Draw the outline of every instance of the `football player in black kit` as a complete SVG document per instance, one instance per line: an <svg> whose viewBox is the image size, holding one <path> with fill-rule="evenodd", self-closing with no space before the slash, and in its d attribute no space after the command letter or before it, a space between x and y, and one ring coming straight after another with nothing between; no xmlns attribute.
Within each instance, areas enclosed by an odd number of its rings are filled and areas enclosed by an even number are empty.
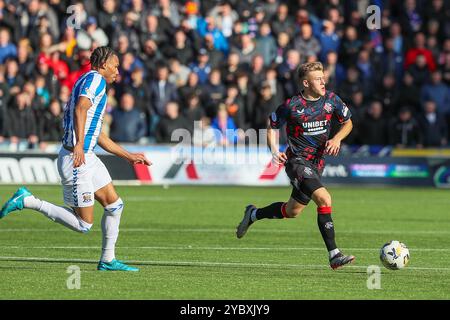
<svg viewBox="0 0 450 320"><path fill-rule="evenodd" d="M325 81L323 67L319 61L301 65L298 70L298 77L304 89L299 94L288 99L271 114L268 127L268 144L272 153L274 163L284 166L293 187L289 202L277 202L262 208L257 208L253 205L248 205L245 210L244 216L237 228L236 234L238 238L242 238L253 223L261 219L273 219L294 218L298 216L312 199L317 205L317 220L319 229L328 251L331 269L336 269L354 261L356 257L349 255L345 255L336 247L333 221L331 217L332 210L331 196L320 180L324 167L324 155L337 156L340 150L341 142L352 130L351 112L348 108L336 94L325 89ZM285 123L288 140L288 147L285 153L279 151L278 141L275 129L281 129ZM333 114L341 126L335 137L329 138Z"/></svg>

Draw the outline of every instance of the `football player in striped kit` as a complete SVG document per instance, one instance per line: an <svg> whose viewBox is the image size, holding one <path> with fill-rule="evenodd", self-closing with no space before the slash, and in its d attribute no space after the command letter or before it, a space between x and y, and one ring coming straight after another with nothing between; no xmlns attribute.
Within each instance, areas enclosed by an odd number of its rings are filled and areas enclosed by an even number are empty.
<svg viewBox="0 0 450 320"><path fill-rule="evenodd" d="M120 220L124 205L112 184L112 180L106 167L93 151L97 144L106 151L127 160L132 164L140 164L151 165L150 161L142 153L130 153L114 142L101 131L104 113L107 102L107 94L106 85L115 82L118 75L119 58L110 47L97 47L90 56L91 70L80 77L75 84L72 90L71 96L65 107L63 120L64 134L62 141L62 145L57 162L63 188L64 201L67 207L61 207L37 198L25 187L19 188L16 192L5 204L0 212L0 219L12 212L26 208L35 210L40 212L50 219L76 232L87 233L93 225L94 213L94 203L96 199L104 208L104 212L101 223L103 236L101 257L97 269L103 271L138 271L138 268L129 266L115 258L115 245L118 237Z"/></svg>

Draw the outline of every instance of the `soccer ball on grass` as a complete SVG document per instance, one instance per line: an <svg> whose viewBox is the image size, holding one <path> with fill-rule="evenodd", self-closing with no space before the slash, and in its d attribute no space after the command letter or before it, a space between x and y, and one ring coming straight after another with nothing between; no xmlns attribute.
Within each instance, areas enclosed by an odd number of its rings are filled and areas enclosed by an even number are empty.
<svg viewBox="0 0 450 320"><path fill-rule="evenodd" d="M397 270L406 267L410 259L409 250L405 244L396 240L392 240L384 245L383 246L380 251L380 259L384 266L389 269L393 270Z"/></svg>

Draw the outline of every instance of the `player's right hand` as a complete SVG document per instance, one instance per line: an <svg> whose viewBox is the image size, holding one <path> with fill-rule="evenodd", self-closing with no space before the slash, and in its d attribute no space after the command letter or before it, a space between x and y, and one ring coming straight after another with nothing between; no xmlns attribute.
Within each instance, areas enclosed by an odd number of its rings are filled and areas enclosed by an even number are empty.
<svg viewBox="0 0 450 320"><path fill-rule="evenodd" d="M76 144L73 150L73 167L76 168L84 164L85 164L85 156L83 148L83 146L79 144Z"/></svg>
<svg viewBox="0 0 450 320"><path fill-rule="evenodd" d="M152 164L153 163L149 160L147 158L144 153L131 153L129 156L128 161L133 164L143 164L147 166L151 166Z"/></svg>
<svg viewBox="0 0 450 320"><path fill-rule="evenodd" d="M279 165L283 164L288 160L286 154L282 152L277 152L279 151L272 153L272 162L275 164Z"/></svg>

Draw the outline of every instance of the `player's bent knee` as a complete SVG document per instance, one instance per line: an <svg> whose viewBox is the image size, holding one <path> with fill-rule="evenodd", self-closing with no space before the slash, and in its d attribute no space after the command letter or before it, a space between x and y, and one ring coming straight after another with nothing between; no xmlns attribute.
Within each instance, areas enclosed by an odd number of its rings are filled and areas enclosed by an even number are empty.
<svg viewBox="0 0 450 320"><path fill-rule="evenodd" d="M120 214L123 210L124 204L121 198L118 198L115 202L108 205L104 207L105 212L106 214L115 215Z"/></svg>
<svg viewBox="0 0 450 320"><path fill-rule="evenodd" d="M318 195L316 195L314 200L319 207L331 207L332 203L331 195L327 192L323 192Z"/></svg>
<svg viewBox="0 0 450 320"><path fill-rule="evenodd" d="M324 198L319 198L318 201L318 206L321 207L330 207L332 206L331 197L322 197Z"/></svg>

